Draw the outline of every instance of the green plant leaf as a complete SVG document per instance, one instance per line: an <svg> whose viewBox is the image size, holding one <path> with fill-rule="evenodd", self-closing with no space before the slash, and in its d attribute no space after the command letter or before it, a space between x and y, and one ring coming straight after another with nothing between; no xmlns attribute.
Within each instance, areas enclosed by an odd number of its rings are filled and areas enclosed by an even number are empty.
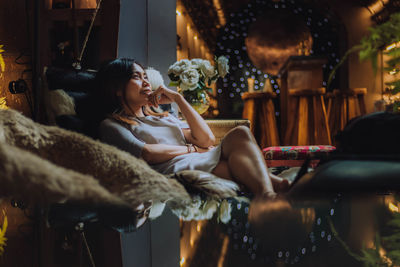
<svg viewBox="0 0 400 267"><path fill-rule="evenodd" d="M382 69L387 72L391 72L391 71L395 70L397 74L400 70L400 63L399 61L399 65L398 68L396 64L396 66L386 67Z"/></svg>
<svg viewBox="0 0 400 267"><path fill-rule="evenodd" d="M385 85L392 87L400 87L400 80L395 80L397 81L390 82L386 82Z"/></svg>
<svg viewBox="0 0 400 267"><path fill-rule="evenodd" d="M178 87L180 83L177 81L171 81L168 86L173 86Z"/></svg>
<svg viewBox="0 0 400 267"><path fill-rule="evenodd" d="M355 46L354 46L346 52L339 62L335 66L330 73L329 76L327 84L327 88L329 88L332 81L333 81L333 77L335 76L337 70L347 59L350 54L356 51L361 49L362 47L361 45L357 45Z"/></svg>
<svg viewBox="0 0 400 267"><path fill-rule="evenodd" d="M393 103L393 112L397 113L400 112L400 101L397 101Z"/></svg>
<svg viewBox="0 0 400 267"><path fill-rule="evenodd" d="M179 76L174 75L176 74L170 73L168 75L171 81L179 81L180 77L179 79Z"/></svg>
<svg viewBox="0 0 400 267"><path fill-rule="evenodd" d="M384 51L383 53L388 56L393 57L400 57L400 48L394 48L388 51Z"/></svg>
<svg viewBox="0 0 400 267"><path fill-rule="evenodd" d="M396 65L400 64L400 57L392 57L392 58L388 60L385 63L389 66L387 67L392 69L396 67Z"/></svg>
<svg viewBox="0 0 400 267"><path fill-rule="evenodd" d="M372 53L371 56L370 61L371 59L371 63L373 70L375 76L376 74L378 69L377 62L378 56L378 52L376 51Z"/></svg>
<svg viewBox="0 0 400 267"><path fill-rule="evenodd" d="M369 59L370 59L375 55L377 54L377 50L376 49L371 47L372 46L369 46L359 52L359 59L362 61Z"/></svg>
<svg viewBox="0 0 400 267"><path fill-rule="evenodd" d="M201 90L203 90L206 86L205 82L200 80L198 83L198 87L197 88Z"/></svg>

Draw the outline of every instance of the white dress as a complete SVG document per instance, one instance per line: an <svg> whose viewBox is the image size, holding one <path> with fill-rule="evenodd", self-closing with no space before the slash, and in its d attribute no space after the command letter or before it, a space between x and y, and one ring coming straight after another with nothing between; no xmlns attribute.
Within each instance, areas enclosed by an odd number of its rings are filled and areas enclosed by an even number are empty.
<svg viewBox="0 0 400 267"><path fill-rule="evenodd" d="M189 128L187 124L182 122L174 116L170 115L166 117L147 116L143 117L135 117L129 118L136 121L138 125L126 125L118 121L109 118L104 120L100 126L100 139L106 143L113 145L123 150L128 152L137 157L141 157L142 149L145 144L159 144L178 145L182 146L186 145L186 141L182 129ZM154 169L159 172L165 174L174 173L183 170L199 170L207 172L212 172L220 160L221 152L221 145L219 145L209 151L204 153L188 153L180 155L163 163L150 165Z"/></svg>

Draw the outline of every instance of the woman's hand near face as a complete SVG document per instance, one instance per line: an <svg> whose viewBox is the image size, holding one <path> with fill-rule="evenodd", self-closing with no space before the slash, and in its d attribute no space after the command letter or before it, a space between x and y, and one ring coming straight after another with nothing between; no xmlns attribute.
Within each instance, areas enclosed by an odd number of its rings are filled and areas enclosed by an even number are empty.
<svg viewBox="0 0 400 267"><path fill-rule="evenodd" d="M148 96L149 101L149 105L152 105L156 107L160 104L169 104L175 102L178 106L183 115L189 124L190 130L189 134L185 134L186 141L194 144L200 147L209 147L215 143L215 137L210 129L203 119L190 105L183 97L182 95L177 92L167 88L165 86L161 86L157 89ZM208 150L202 152L209 151Z"/></svg>
<svg viewBox="0 0 400 267"><path fill-rule="evenodd" d="M149 104L154 106L157 107L158 107L159 104L168 104L172 103L176 101L177 97L180 97L180 94L174 91L163 86L161 86L151 94L149 96Z"/></svg>

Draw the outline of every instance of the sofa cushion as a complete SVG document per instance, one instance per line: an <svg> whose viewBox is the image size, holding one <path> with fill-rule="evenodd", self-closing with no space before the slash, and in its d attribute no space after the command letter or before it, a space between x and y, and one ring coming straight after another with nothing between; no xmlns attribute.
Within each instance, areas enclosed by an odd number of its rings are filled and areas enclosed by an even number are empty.
<svg viewBox="0 0 400 267"><path fill-rule="evenodd" d="M382 112L377 112L366 115L357 117L349 121L343 130L339 132L335 139L336 140L338 152L345 154L374 155L379 155L377 154L385 155L389 154L394 155L399 154L400 148L399 136L400 134L400 113Z"/></svg>
<svg viewBox="0 0 400 267"><path fill-rule="evenodd" d="M276 146L268 147L263 149L264 158L267 160L303 160L309 158L318 158L326 155L335 150L335 146L325 145L315 145L313 146Z"/></svg>
<svg viewBox="0 0 400 267"><path fill-rule="evenodd" d="M262 151L268 167L285 166L290 166L292 167L301 166L305 159L311 159L311 166L316 166L319 160L327 157L331 152L335 150L335 146L325 145L317 145L313 146L275 146L264 148Z"/></svg>

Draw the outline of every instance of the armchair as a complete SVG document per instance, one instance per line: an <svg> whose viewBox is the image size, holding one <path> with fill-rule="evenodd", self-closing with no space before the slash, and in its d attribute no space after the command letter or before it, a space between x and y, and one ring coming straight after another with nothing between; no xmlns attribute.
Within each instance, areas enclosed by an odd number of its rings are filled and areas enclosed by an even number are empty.
<svg viewBox="0 0 400 267"><path fill-rule="evenodd" d="M94 73L90 72L77 72L74 70L67 71L63 69L48 68L45 74L44 80L47 81L47 104L50 112L47 114L50 121L64 128L87 135L93 138L97 138L96 132L94 128L92 108L94 103L92 103L88 93L95 89L93 85ZM176 177L180 183L175 182L169 178L168 183L172 182L173 188L164 181L158 180L158 187L161 191L161 196L165 193L179 194L165 199L173 199L180 195L179 200L172 204L173 208L182 208L190 199L185 189L192 186L185 177L184 172ZM71 214L65 205L52 206L49 214L52 216L51 221L53 225L62 224L71 220ZM104 216L99 217L96 213L98 210L88 207L83 207L72 205L72 212L79 212L78 216L73 216L74 222L79 221L87 217L86 211L90 213L95 212L94 221L102 221ZM224 180L226 192L215 190L208 191L204 188L203 192L213 194L214 196L227 197L235 195L235 190L236 184L229 181ZM138 199L143 198L144 194L153 191L154 183L147 177L162 176L155 172L151 172L144 175L149 181L148 186L146 192L141 192L141 197L137 196ZM178 228L177 218L166 215L159 219L165 220L164 224L171 224ZM141 241L148 242L149 234L149 227L154 223L149 223L139 229L140 235L146 233L146 239ZM117 174L125 163L116 163L114 168L108 163L104 163L104 169L112 168ZM125 227L121 230L136 230L136 226L126 225L127 222L123 222ZM216 122L218 130L226 130L224 126ZM114 173L113 177L107 178L109 182L118 178ZM61 113L56 112L61 104L64 108ZM135 168L139 171L144 168L139 164ZM176 234L172 239L172 243L180 235ZM175 229L170 229L168 235L174 233ZM136 240L129 243L132 247L132 242L139 243L140 241ZM167 247L172 248L175 246L168 243ZM166 188L160 188L159 185L166 185ZM152 232L159 231L155 227ZM156 258L155 252L150 253ZM120 243L116 246L122 249ZM135 201L134 195L130 200ZM93 216L89 216L90 220L93 220ZM75 101L69 101L72 97ZM62 150L68 150L66 146ZM189 179L194 177L187 175ZM143 251L144 256L148 252ZM61 102L54 102L59 100L61 98ZM141 250L145 250L148 248L141 248ZM175 255L173 251L170 256ZM69 106L64 104L69 102ZM131 162L134 157L130 157ZM78 82L82 79L82 83ZM113 173L112 169L109 173Z"/></svg>

